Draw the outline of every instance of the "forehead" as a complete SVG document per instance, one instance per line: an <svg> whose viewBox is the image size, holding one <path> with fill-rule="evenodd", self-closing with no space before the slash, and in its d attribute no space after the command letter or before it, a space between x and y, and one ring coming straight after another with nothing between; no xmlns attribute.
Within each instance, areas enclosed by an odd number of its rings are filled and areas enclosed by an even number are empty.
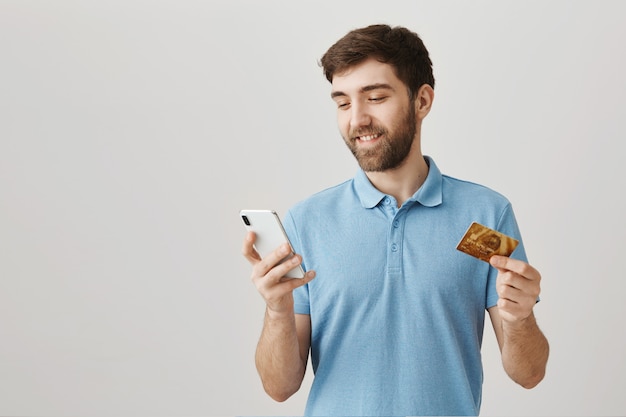
<svg viewBox="0 0 626 417"><path fill-rule="evenodd" d="M398 79L392 66L388 64L380 62L371 58L334 75L332 81L332 94L339 92L348 95L356 94L362 91L364 87L380 84L381 85L386 84L397 90L403 89L403 83Z"/></svg>

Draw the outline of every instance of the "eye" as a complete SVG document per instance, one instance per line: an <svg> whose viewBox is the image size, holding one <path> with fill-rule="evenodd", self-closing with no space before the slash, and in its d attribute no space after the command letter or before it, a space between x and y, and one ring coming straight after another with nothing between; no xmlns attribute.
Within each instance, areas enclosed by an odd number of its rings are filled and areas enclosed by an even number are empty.
<svg viewBox="0 0 626 417"><path fill-rule="evenodd" d="M347 102L339 101L341 102L337 102L337 108L341 110L347 109L351 103Z"/></svg>
<svg viewBox="0 0 626 417"><path fill-rule="evenodd" d="M371 103L372 102L376 103L384 101L387 97L388 96L373 96L375 97L371 97L368 99Z"/></svg>

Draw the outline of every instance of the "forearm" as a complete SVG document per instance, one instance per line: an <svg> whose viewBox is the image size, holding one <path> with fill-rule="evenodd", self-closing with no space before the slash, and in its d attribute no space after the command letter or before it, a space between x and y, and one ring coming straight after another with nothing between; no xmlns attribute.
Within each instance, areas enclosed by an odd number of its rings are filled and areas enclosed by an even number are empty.
<svg viewBox="0 0 626 417"><path fill-rule="evenodd" d="M301 358L294 312L283 313L276 313L266 309L263 330L256 350L256 365L265 390L275 401L284 401L292 395L300 388L306 369L306 359Z"/></svg>
<svg viewBox="0 0 626 417"><path fill-rule="evenodd" d="M519 323L513 323L502 321L502 332L503 336L502 353L502 359L504 368L508 375L516 382L526 388L532 388L538 384L542 380L544 376L549 353L549 345L547 340L537 325L534 315L532 314Z"/></svg>

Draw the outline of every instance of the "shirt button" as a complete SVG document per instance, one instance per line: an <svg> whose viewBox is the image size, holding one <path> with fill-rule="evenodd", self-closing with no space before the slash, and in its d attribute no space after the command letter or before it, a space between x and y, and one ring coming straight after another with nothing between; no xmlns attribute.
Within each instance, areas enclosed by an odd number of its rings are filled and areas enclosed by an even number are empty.
<svg viewBox="0 0 626 417"><path fill-rule="evenodd" d="M391 248L392 252L397 252L398 250L398 245L394 243L394 244L391 245Z"/></svg>
<svg viewBox="0 0 626 417"><path fill-rule="evenodd" d="M388 205L392 202L391 201L389 197L385 197L384 199L384 203L387 205Z"/></svg>
<svg viewBox="0 0 626 417"><path fill-rule="evenodd" d="M399 226L399 222L400 221L396 220L393 222L393 227L396 228L400 227Z"/></svg>

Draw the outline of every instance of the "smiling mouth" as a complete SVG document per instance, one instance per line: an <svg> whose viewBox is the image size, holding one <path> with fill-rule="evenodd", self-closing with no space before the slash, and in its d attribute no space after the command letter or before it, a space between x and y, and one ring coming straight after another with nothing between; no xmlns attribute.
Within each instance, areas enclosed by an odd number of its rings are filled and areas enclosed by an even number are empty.
<svg viewBox="0 0 626 417"><path fill-rule="evenodd" d="M378 133L377 134L373 134L360 136L355 137L355 141L356 140L364 142L368 142L377 139L382 135Z"/></svg>

